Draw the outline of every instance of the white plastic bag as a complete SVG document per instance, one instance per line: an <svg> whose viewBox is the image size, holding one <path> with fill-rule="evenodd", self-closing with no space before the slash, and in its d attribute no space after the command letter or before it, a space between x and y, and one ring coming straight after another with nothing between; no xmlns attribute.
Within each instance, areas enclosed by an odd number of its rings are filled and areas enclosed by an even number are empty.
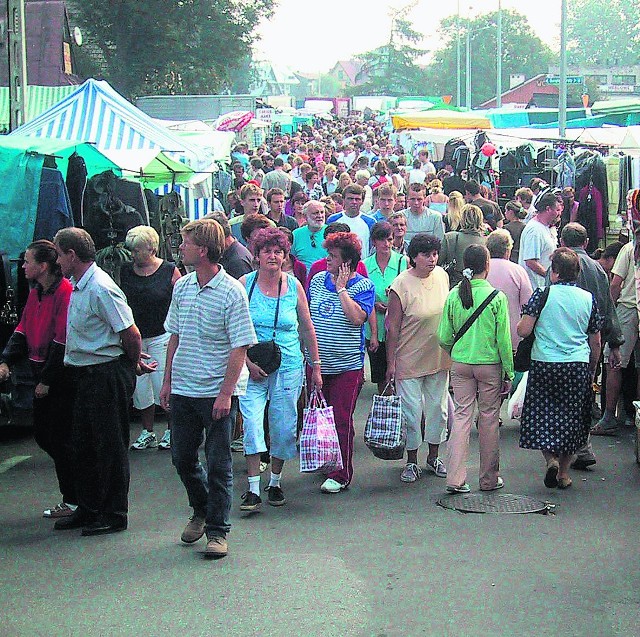
<svg viewBox="0 0 640 637"><path fill-rule="evenodd" d="M508 402L507 411L508 417L512 419L519 419L521 416L526 392L526 388L528 376L528 371L523 374L523 376L515 391Z"/></svg>

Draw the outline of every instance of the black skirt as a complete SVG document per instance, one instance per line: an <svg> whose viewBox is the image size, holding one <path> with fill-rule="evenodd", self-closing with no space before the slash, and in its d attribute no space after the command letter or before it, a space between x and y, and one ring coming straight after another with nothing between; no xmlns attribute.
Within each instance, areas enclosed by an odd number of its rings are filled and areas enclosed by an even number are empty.
<svg viewBox="0 0 640 637"><path fill-rule="evenodd" d="M586 443L591 423L591 385L592 379L588 364L579 362L559 363L551 363L532 360L529 372L521 421L520 447L548 451L558 454L573 454Z"/></svg>

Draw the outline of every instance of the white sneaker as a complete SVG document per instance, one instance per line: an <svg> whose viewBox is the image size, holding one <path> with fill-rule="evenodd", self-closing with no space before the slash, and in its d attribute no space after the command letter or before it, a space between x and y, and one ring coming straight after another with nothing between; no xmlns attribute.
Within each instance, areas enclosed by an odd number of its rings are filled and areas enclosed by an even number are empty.
<svg viewBox="0 0 640 637"><path fill-rule="evenodd" d="M159 449L168 450L171 448L171 442L170 431L168 428L167 431L166 429L162 438L158 443L158 447Z"/></svg>
<svg viewBox="0 0 640 637"><path fill-rule="evenodd" d="M158 447L158 443L157 438L155 432L150 432L145 429L143 429L141 433L135 442L131 445L131 449L142 450L150 448L154 448Z"/></svg>
<svg viewBox="0 0 640 637"><path fill-rule="evenodd" d="M324 493L332 493L330 494L338 493L346 488L347 485L341 483L328 477L321 486L321 491Z"/></svg>
<svg viewBox="0 0 640 637"><path fill-rule="evenodd" d="M408 483L414 482L421 476L422 472L421 468L415 463L406 463L399 480Z"/></svg>

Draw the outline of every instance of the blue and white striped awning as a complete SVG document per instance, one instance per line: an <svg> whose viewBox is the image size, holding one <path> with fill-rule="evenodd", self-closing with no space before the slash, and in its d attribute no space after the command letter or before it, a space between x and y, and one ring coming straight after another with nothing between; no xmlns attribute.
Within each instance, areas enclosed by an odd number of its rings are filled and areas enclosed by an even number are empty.
<svg viewBox="0 0 640 637"><path fill-rule="evenodd" d="M13 131L10 135L16 135L68 140L78 140L95 144L98 150L119 149L157 149L184 161L196 169L210 162L204 150L190 144L168 130L157 125L150 117L130 103L113 89L107 82L89 79L72 93L31 121Z"/></svg>

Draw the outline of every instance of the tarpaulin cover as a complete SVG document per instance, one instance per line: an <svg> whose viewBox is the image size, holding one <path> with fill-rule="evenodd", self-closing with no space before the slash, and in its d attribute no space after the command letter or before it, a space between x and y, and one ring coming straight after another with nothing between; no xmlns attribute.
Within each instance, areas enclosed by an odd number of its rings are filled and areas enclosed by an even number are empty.
<svg viewBox="0 0 640 637"><path fill-rule="evenodd" d="M44 159L44 155L27 153L21 150L0 147L0 178L2 185L0 192L0 245L8 254L11 259L17 259L19 255L32 240L36 221L41 176Z"/></svg>
<svg viewBox="0 0 640 637"><path fill-rule="evenodd" d="M410 113L396 114L392 114L392 121L394 129L398 130L403 129L412 129L424 127L429 128L452 129L488 129L492 128L491 122L485 117L477 115L471 112L463 113L454 111L430 110L429 111Z"/></svg>

